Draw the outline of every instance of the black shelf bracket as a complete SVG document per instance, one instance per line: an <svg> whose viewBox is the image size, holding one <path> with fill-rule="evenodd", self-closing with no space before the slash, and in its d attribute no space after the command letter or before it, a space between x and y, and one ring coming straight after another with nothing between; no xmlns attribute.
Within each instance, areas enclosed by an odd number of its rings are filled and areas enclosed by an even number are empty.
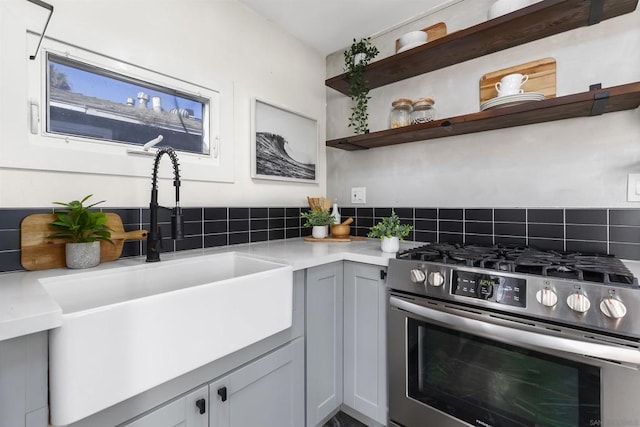
<svg viewBox="0 0 640 427"><path fill-rule="evenodd" d="M605 0L592 0L589 15L588 21L588 25L593 25L599 23L602 19L603 10L604 6Z"/></svg>
<svg viewBox="0 0 640 427"><path fill-rule="evenodd" d="M608 90L603 92L595 93L594 96L594 101L590 112L590 116L602 115L605 111L605 109L608 103L609 95ZM589 86L589 91L592 92L602 89L602 83L594 83Z"/></svg>
<svg viewBox="0 0 640 427"><path fill-rule="evenodd" d="M604 113L609 99L609 92L605 91L601 92L595 94L593 103L591 109L590 116L601 115Z"/></svg>
<svg viewBox="0 0 640 427"><path fill-rule="evenodd" d="M49 10L49 14L46 21L45 25L36 48L36 52L32 55L28 56L30 60L35 60L40 47L47 29L50 21L53 14L54 7L51 5L41 0L26 0L29 2L36 5Z"/></svg>

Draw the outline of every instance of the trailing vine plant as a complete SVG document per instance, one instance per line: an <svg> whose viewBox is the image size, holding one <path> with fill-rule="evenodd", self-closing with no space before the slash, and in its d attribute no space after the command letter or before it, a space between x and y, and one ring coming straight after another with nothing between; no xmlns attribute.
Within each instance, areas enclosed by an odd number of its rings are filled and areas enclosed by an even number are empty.
<svg viewBox="0 0 640 427"><path fill-rule="evenodd" d="M354 103L348 126L353 128L356 134L368 133L368 110L367 112L368 100L372 97L368 96L369 90L367 82L364 75L364 70L366 66L380 51L371 43L370 38L362 38L359 42L354 38L353 43L348 50L344 51L345 65L345 71L347 75L349 86L349 95Z"/></svg>

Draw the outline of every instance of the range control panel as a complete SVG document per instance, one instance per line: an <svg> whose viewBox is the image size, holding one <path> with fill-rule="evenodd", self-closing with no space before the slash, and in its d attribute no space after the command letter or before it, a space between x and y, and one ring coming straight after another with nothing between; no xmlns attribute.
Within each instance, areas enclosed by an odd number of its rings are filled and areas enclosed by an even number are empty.
<svg viewBox="0 0 640 427"><path fill-rule="evenodd" d="M479 299L516 307L526 307L526 280L522 278L507 277L495 274L461 271L454 270L452 273L451 294Z"/></svg>

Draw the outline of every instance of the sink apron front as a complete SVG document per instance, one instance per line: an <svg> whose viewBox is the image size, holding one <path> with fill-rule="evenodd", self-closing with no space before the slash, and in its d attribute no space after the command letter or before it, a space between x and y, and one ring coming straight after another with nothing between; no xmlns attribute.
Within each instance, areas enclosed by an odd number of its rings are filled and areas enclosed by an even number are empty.
<svg viewBox="0 0 640 427"><path fill-rule="evenodd" d="M292 267L267 262L274 265L271 269L199 285L66 313L63 303L63 326L50 331L50 399L51 421L54 426L69 424L154 387L290 327L292 322Z"/></svg>

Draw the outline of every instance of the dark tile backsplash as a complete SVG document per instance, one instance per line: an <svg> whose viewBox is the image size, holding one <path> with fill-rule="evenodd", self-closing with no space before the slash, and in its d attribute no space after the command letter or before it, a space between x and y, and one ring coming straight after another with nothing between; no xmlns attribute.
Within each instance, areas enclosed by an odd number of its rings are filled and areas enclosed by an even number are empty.
<svg viewBox="0 0 640 427"><path fill-rule="evenodd" d="M547 250L609 253L623 259L640 260L640 209L583 209L523 208L473 208L463 209L441 208L411 208L394 208L403 223L411 224L414 228L411 238L419 242L449 242L486 245L497 244L525 245ZM379 212L389 212L390 208L357 208L349 207L341 210L343 218L354 216L356 235L366 235L373 219L377 220ZM371 218L374 211L376 218Z"/></svg>
<svg viewBox="0 0 640 427"><path fill-rule="evenodd" d="M546 250L594 252L609 253L623 259L640 260L640 209L617 209L487 208L425 208L399 207L394 209L403 222L413 226L413 231L407 239L422 242L450 242L487 245L499 243L531 246ZM304 228L300 216L308 207L207 207L203 208L184 208L185 226L185 239L176 242L170 239L170 211L161 210L158 215L163 237L161 252L214 247L244 243L310 236L310 228ZM50 213L53 209L14 209L0 208L0 272L20 271L20 223L25 216L35 213ZM349 207L340 208L342 219L353 217L352 234L365 237L372 225L393 211L390 207ZM129 208L103 208L103 210L116 213L122 217L125 230L149 229L149 209ZM142 256L146 250L146 241L129 241L124 244L123 257Z"/></svg>
<svg viewBox="0 0 640 427"><path fill-rule="evenodd" d="M603 209L567 209L565 212L565 222L568 224L606 224L608 216L607 214L607 210Z"/></svg>
<svg viewBox="0 0 640 427"><path fill-rule="evenodd" d="M513 222L526 222L526 216L527 212L526 209L494 209L494 221Z"/></svg>
<svg viewBox="0 0 640 427"><path fill-rule="evenodd" d="M493 210L489 209L466 209L465 214L465 220L484 221L489 221L489 222L493 220Z"/></svg>
<svg viewBox="0 0 640 427"><path fill-rule="evenodd" d="M529 223L559 224L564 224L564 210L560 209L528 209L528 217L527 219Z"/></svg>

